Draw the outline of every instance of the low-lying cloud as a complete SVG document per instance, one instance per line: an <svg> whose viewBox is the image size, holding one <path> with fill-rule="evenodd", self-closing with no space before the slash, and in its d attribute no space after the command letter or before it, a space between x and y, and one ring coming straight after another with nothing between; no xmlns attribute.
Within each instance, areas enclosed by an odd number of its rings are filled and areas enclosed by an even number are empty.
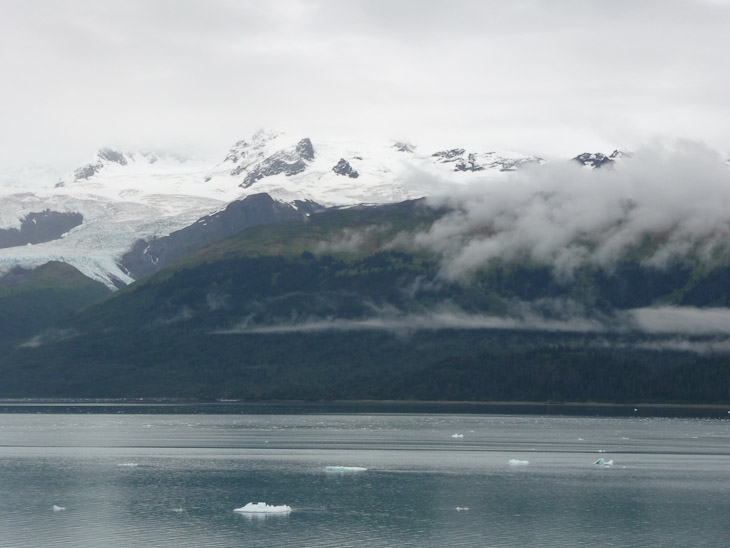
<svg viewBox="0 0 730 548"><path fill-rule="evenodd" d="M508 261L525 259L552 266L558 276L570 277L580 265L591 264L608 267L632 248L640 245L648 235L655 237L656 246L644 260L647 264L661 267L674 258L694 253L696 260L710 260L719 252L727 253L730 239L730 171L720 155L701 144L685 141L669 146L658 146L637 151L632 158L625 158L601 169L589 170L574 162L550 164L521 170L504 179L488 181L459 190L455 195L432 199L434 206L450 205L455 210L438 221L427 231L414 236L414 246L437 252L443 259L443 274L451 280L467 276L496 259Z"/></svg>
<svg viewBox="0 0 730 548"><path fill-rule="evenodd" d="M406 335L421 331L464 330L517 330L550 332L554 333L640 335L647 339L624 344L637 348L705 353L730 353L730 308L701 309L692 307L648 307L619 311L611 315L589 313L572 301L552 301L547 303L519 303L514 306L510 317L468 313L459 310L444 309L426 313L400 313L392 309L366 318L348 319L330 317L324 318L313 318L303 321L262 325L245 322L232 328L213 332L220 335L267 335L328 332L380 331L401 335Z"/></svg>
<svg viewBox="0 0 730 548"><path fill-rule="evenodd" d="M216 334L266 334L307 333L333 331L387 331L401 334L419 331L460 330L526 330L560 332L590 332L601 331L605 328L598 321L578 317L571 319L549 319L536 315L529 315L522 317L503 317L443 311L425 314L382 315L359 319L343 319L335 318L315 319L298 323L259 326L241 325L228 330L217 331Z"/></svg>

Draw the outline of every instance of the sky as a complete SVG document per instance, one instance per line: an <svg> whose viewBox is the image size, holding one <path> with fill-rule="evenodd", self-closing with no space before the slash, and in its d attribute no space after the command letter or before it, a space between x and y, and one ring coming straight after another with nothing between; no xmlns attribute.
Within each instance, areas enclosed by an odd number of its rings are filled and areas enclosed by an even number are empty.
<svg viewBox="0 0 730 548"><path fill-rule="evenodd" d="M0 0L0 165L35 162L74 167L102 146L172 148L224 153L231 144L263 127L310 135L407 140L414 143L437 142L446 146L475 145L490 150L514 150L550 158L572 157L581 152L636 148L658 140L693 139L723 153L730 153L730 38L730 0L168 0Z"/></svg>

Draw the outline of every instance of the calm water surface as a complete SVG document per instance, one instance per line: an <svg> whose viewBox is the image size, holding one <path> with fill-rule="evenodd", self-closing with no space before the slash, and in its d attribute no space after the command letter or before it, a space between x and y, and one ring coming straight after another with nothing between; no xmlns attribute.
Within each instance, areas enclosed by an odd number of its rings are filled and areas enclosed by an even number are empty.
<svg viewBox="0 0 730 548"><path fill-rule="evenodd" d="M686 546L730 546L730 420L707 419L441 414L181 414L39 413L0 413L0 547L270 547L351 547ZM247 517L232 509L257 501L292 506L291 515ZM328 474L324 467L335 465L366 467L368 471L356 474ZM592 463L601 457L615 461L608 469ZM513 459L530 463L516 466L508 463Z"/></svg>

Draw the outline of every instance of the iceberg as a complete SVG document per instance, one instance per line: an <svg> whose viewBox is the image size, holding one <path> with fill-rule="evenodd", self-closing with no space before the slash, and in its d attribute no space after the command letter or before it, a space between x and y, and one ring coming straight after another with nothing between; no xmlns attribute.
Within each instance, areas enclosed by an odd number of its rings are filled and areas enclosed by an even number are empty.
<svg viewBox="0 0 730 548"><path fill-rule="evenodd" d="M460 511L459 512L463 511L467 511L470 509L467 507L458 507L457 505L456 510L456 511Z"/></svg>
<svg viewBox="0 0 730 548"><path fill-rule="evenodd" d="M53 509L54 512L57 512L66 510L66 508L61 506L53 505L52 509Z"/></svg>
<svg viewBox="0 0 730 548"><path fill-rule="evenodd" d="M234 512L249 514L287 514L292 511L291 507L287 505L269 505L264 502L253 503L249 502L244 506L239 508L235 508Z"/></svg>
<svg viewBox="0 0 730 548"><path fill-rule="evenodd" d="M465 436L462 434L456 433L451 436L453 438L462 438Z"/></svg>
<svg viewBox="0 0 730 548"><path fill-rule="evenodd" d="M524 466L529 465L529 461L525 460L511 459L507 463L511 466Z"/></svg>
<svg viewBox="0 0 730 548"><path fill-rule="evenodd" d="M607 461L603 458L600 458L592 464L605 467L609 467L613 465L614 463L613 459Z"/></svg>
<svg viewBox="0 0 730 548"><path fill-rule="evenodd" d="M367 468L350 466L326 466L325 471L329 473L356 473L363 472L367 471Z"/></svg>

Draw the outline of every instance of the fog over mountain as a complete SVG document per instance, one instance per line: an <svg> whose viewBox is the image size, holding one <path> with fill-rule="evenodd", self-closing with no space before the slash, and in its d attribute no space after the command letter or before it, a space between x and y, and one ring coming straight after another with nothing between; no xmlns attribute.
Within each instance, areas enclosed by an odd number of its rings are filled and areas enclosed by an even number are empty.
<svg viewBox="0 0 730 548"><path fill-rule="evenodd" d="M576 162L553 163L536 169L527 168L510 174L507 180L494 184L476 184L455 191L451 195L431 198L431 204L452 206L455 211L436 222L428 232L416 235L414 244L440 252L444 259L444 275L449 278L464 277L496 258L504 260L522 258L551 265L558 276L569 279L577 266L592 264L608 267L630 249L641 244L645 237L661 235L661 240L642 263L659 267L692 254L693 260L710 261L730 252L730 171L716 152L699 143L684 141L668 146L641 148L632 157L599 169L585 169Z"/></svg>

